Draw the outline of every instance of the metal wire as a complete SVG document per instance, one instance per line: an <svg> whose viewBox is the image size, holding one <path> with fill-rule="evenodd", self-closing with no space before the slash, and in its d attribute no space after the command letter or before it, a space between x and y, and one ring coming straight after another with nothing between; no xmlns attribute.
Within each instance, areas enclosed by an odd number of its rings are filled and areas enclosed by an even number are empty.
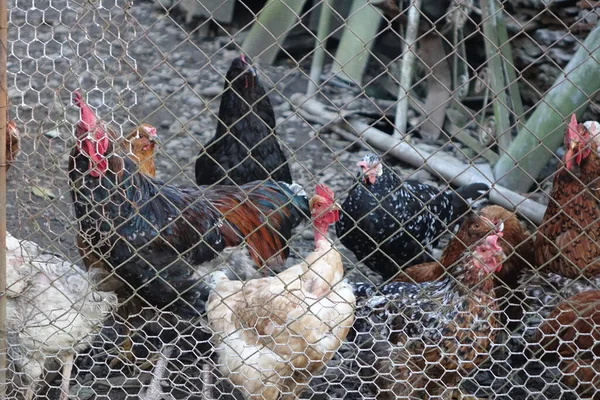
<svg viewBox="0 0 600 400"><path fill-rule="evenodd" d="M597 5L587 1L564 7L535 1L449 1L440 3L405 1L306 2L269 1L267 14L252 2L98 0L94 1L40 0L0 1L0 143L8 143L11 119L21 132L17 159L0 149L0 379L0 398L127 398L300 398L592 398L598 385L596 293L600 285L593 261L583 269L579 256L598 243L595 215L597 182L575 168L562 198L551 198L554 173L561 168L571 141L563 145L565 126L573 112L579 121L597 120L597 79L582 79L583 69L592 77L598 72ZM250 168L247 159L235 165L208 155L232 180L227 188L197 188L193 170L198 154L219 144L211 141L220 122L229 140L236 128L265 125L269 135L237 149L266 169L270 155L261 154L260 147L274 138L286 155L293 180L312 197L319 183L328 185L361 242L353 247L347 240L353 233L329 230L328 241L317 241L311 222L292 228L276 225L300 209L287 199L274 211L262 177L256 187L233 181L238 168ZM492 268L495 237L504 245L519 227L525 234L504 254L503 265L516 265L518 280L462 275L464 271ZM364 169L368 153L375 153L406 193L387 192L368 204L369 179L384 179ZM491 186L484 197L445 221L439 201L447 193L458 204L467 185L481 182ZM225 121L219 111L226 90L258 81L267 93L237 100L241 113ZM423 260L432 261L408 279L421 278L424 270L442 276L434 283L394 283L386 273ZM101 186L89 191L99 160L73 161L83 151L102 153L108 145L110 157ZM77 91L102 123L77 138L81 115L73 93ZM243 52L257 74L226 84L228 70ZM154 158L156 180L127 179L135 163L144 166L140 153ZM547 205L557 203L557 211L575 210L552 230L542 222ZM351 214L345 200L361 187L362 202L381 214ZM268 112L247 123L264 96L273 104L275 127ZM528 265L527 255L536 251L547 258L547 265ZM400 34L417 14L418 27L409 41ZM203 247L220 255L209 263L196 262ZM507 209L501 222L488 207L494 203ZM440 226L420 238L416 226ZM456 263L448 261L454 245L461 249ZM415 201L414 212L402 220L408 201ZM514 176L536 183L529 192ZM550 274L546 268L558 259L564 263ZM127 236L127 224L145 227ZM106 146L96 132L109 129ZM402 250L409 252L406 260L393 259ZM392 134L399 119L403 137ZM140 134L152 137L136 148ZM227 281L233 272L242 275L239 281ZM314 210L327 195L310 202ZM119 215L131 207L133 218ZM278 247L265 255L262 247ZM377 236L386 227L388 237Z"/></svg>

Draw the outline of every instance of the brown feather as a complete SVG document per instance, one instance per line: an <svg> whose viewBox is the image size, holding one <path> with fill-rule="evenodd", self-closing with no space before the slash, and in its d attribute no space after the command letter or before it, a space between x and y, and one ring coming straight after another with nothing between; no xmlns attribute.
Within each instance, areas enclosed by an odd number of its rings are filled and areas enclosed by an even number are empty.
<svg viewBox="0 0 600 400"><path fill-rule="evenodd" d="M588 145L592 151L576 166L570 171L563 164L559 169L554 178L551 199L539 229L535 246L536 263L547 272L552 272L573 279L581 276L590 277L600 274L600 245L598 241L600 237L600 210L598 176L600 176L600 157L597 152L597 145L595 141L590 141Z"/></svg>
<svg viewBox="0 0 600 400"><path fill-rule="evenodd" d="M8 121L6 128L6 170L8 171L12 164L12 163L16 158L20 148L20 133L14 121Z"/></svg>
<svg viewBox="0 0 600 400"><path fill-rule="evenodd" d="M523 268L527 268L534 263L533 239L531 234L526 230L513 213L499 206L492 205L483 208L477 213L472 215L463 223L455 236L450 240L441 257L439 262L434 262L419 264L406 269L398 276L397 280L403 282L425 282L439 279L450 266L457 262L465 250L488 235L492 228L479 217L483 217L495 223L504 222L503 235L500 239L499 243L507 257L503 264L502 269L495 274L498 279L512 289L518 285L518 278Z"/></svg>
<svg viewBox="0 0 600 400"><path fill-rule="evenodd" d="M574 389L583 397L587 397L600 389L600 363L594 360L594 356L600 356L600 332L597 328L600 323L600 290L592 290L575 295L561 303L556 308L540 326L537 333L537 340L545 352L558 352L561 358L559 366L563 373L562 382L566 385ZM594 399L600 398L595 394Z"/></svg>
<svg viewBox="0 0 600 400"><path fill-rule="evenodd" d="M146 124L142 124L135 128L127 135L121 143L121 147L127 156L138 165L140 171L149 176L155 178L156 172L154 159L155 153L156 141L149 133L146 127L150 126Z"/></svg>

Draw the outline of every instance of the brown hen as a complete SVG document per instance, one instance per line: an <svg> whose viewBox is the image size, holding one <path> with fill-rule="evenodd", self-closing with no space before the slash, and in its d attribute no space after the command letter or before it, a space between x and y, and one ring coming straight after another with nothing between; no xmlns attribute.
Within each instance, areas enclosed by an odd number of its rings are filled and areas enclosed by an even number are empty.
<svg viewBox="0 0 600 400"><path fill-rule="evenodd" d="M600 290L591 290L576 295L559 304L539 328L537 335L537 339L545 352L557 352L561 359L559 366L564 374L561 379L564 384L574 389L582 397L590 397L594 399L600 399L600 362L597 358L600 354L600 332L597 328L600 323Z"/></svg>
<svg viewBox="0 0 600 400"><path fill-rule="evenodd" d="M590 125L590 131L582 124L578 124L574 114L565 132L565 146L567 151L554 178L551 199L539 229L535 245L535 255L537 264L546 272L552 272L573 279L580 276L591 277L600 273L600 206L597 194L599 189L598 178L600 174L600 157L597 152L597 143L591 139L596 133L594 124Z"/></svg>
<svg viewBox="0 0 600 400"><path fill-rule="evenodd" d="M496 272L496 277L510 288L515 288L518 284L518 278L521 270L534 263L534 257L533 240L531 235L518 220L515 214L499 206L493 205L482 208L479 212L471 214L461 226L457 234L450 240L441 257L439 262L422 263L408 268L399 273L395 280L399 282L426 282L436 280L441 277L448 268L455 263L467 248L480 240L503 224L503 233L499 243L507 257L501 269Z"/></svg>

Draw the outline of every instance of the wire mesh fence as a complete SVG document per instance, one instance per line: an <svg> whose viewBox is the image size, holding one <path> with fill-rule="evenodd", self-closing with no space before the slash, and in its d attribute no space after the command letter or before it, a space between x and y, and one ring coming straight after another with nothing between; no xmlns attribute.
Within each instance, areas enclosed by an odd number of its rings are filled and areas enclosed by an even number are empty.
<svg viewBox="0 0 600 400"><path fill-rule="evenodd" d="M377 1L122 1L19 0L8 3L8 123L6 127L6 226L6 328L8 357L6 391L8 398L208 399L595 398L598 385L597 322L599 238L597 112L600 34L597 2L515 0Z"/></svg>

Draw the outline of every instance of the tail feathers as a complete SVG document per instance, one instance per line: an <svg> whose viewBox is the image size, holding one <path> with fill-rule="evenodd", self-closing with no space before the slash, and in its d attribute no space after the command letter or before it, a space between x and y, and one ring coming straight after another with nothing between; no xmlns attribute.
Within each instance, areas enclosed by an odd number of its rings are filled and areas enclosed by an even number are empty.
<svg viewBox="0 0 600 400"><path fill-rule="evenodd" d="M295 207L301 214L300 218L298 220L294 225L295 228L305 217L310 219L309 201L307 193L301 185L295 182L293 182L290 184L280 181L279 184L284 186L292 197L292 203Z"/></svg>
<svg viewBox="0 0 600 400"><path fill-rule="evenodd" d="M489 198L490 185L483 183L474 183L459 188L452 192L453 202L456 217L465 213L474 202Z"/></svg>
<svg viewBox="0 0 600 400"><path fill-rule="evenodd" d="M525 299L526 311L523 319L525 331L523 334L526 339L535 336L538 326L546 319L559 303L575 295L583 292L600 288L600 277L591 279L583 278L575 280L552 273L541 273L533 271L525 271L519 281L525 295Z"/></svg>

